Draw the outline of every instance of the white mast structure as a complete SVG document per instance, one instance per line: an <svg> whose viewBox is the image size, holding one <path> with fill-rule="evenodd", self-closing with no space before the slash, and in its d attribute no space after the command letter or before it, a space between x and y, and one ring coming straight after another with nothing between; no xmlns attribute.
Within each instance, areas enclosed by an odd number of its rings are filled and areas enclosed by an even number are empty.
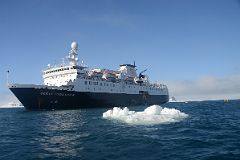
<svg viewBox="0 0 240 160"><path fill-rule="evenodd" d="M77 74L80 73L84 73L87 71L83 70L82 70L75 66L78 66L78 62L79 60L77 56L78 55L77 51L78 51L78 43L73 41L71 44L71 50L69 51L69 55L66 57L69 61L69 65L61 64L63 65L59 66L51 67L49 64L47 70L43 71L43 74L44 84L50 86L58 86L67 85L70 81L74 81L77 77Z"/></svg>
<svg viewBox="0 0 240 160"><path fill-rule="evenodd" d="M78 65L78 61L79 61L77 57L78 53L77 55L78 46L77 42L72 42L71 47L71 49L69 53L69 57L68 55L67 57L69 61L69 64L73 66L74 66Z"/></svg>

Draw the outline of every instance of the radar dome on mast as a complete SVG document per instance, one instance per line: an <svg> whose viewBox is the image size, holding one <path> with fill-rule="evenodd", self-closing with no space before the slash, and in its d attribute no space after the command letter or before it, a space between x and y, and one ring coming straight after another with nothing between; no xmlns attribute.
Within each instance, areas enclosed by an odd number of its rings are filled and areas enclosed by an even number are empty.
<svg viewBox="0 0 240 160"><path fill-rule="evenodd" d="M67 57L71 66L72 64L73 66L78 65L78 61L77 54L78 56L77 52L78 48L78 43L74 41L71 43L71 49L69 53L69 56Z"/></svg>
<svg viewBox="0 0 240 160"><path fill-rule="evenodd" d="M71 48L74 49L78 49L78 43L74 41L71 43Z"/></svg>

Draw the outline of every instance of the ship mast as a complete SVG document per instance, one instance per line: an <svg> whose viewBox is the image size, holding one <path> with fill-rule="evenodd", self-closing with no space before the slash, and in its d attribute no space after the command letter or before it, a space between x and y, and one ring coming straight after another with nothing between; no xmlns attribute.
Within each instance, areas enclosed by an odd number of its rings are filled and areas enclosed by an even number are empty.
<svg viewBox="0 0 240 160"><path fill-rule="evenodd" d="M9 86L9 70L7 70L7 76L6 74L7 82L7 86Z"/></svg>
<svg viewBox="0 0 240 160"><path fill-rule="evenodd" d="M71 65L74 66L78 65L78 61L79 61L77 57L78 53L77 55L78 46L77 42L72 42L71 47L71 51L70 49L69 56L67 57L69 61L70 66Z"/></svg>

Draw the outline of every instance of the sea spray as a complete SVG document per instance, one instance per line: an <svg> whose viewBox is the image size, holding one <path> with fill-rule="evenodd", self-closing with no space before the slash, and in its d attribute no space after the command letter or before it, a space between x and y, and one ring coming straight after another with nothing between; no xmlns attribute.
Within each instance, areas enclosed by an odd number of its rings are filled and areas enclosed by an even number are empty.
<svg viewBox="0 0 240 160"><path fill-rule="evenodd" d="M188 117L188 115L176 109L172 108L162 108L161 106L157 105L153 105L148 107L143 111L142 112L128 111L130 110L126 107L125 107L122 109L118 107L115 107L111 110L109 110L103 113L103 118L112 120L116 120L124 122L129 124L136 125L151 125L169 123L178 122Z"/></svg>

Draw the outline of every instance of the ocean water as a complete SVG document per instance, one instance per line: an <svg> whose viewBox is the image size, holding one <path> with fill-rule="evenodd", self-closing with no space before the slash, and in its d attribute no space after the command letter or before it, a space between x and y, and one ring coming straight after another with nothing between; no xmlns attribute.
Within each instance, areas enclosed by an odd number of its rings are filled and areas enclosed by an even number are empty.
<svg viewBox="0 0 240 160"><path fill-rule="evenodd" d="M204 101L202 102L176 103L168 103L161 106L142 106L123 108L104 108L56 111L27 111L23 108L11 108L0 109L0 159L5 160L22 159L26 160L31 159L91 159L104 160L112 159L117 160L134 159L139 160L174 159L201 159L214 159L218 160L225 159L240 159L240 101L230 101L226 103L222 101Z"/></svg>

